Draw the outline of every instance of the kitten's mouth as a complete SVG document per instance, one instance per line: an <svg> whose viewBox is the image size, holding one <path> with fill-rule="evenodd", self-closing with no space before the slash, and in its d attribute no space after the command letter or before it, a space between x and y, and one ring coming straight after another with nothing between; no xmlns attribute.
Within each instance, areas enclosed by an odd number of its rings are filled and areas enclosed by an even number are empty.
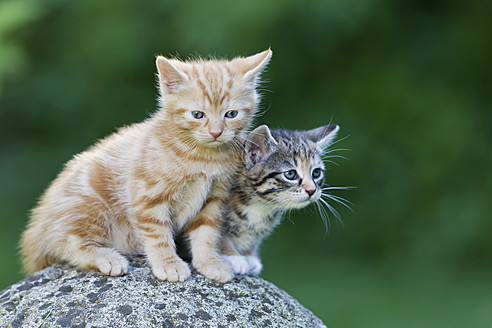
<svg viewBox="0 0 492 328"><path fill-rule="evenodd" d="M314 200L310 198L308 199L295 199L289 203L288 207L287 205L288 209L300 209L305 207L309 205L314 202Z"/></svg>
<svg viewBox="0 0 492 328"><path fill-rule="evenodd" d="M299 202L294 202L289 205L288 208L289 209L301 209L309 205L312 202L306 201L297 201Z"/></svg>
<svg viewBox="0 0 492 328"><path fill-rule="evenodd" d="M309 197L309 196L303 199L299 199L297 203L298 203L300 207L308 206L309 205L316 202L319 198L319 197L312 195L314 196Z"/></svg>
<svg viewBox="0 0 492 328"><path fill-rule="evenodd" d="M225 141L221 140L220 140L214 139L216 140L211 140L206 142L207 145L214 146L219 146L225 143Z"/></svg>
<svg viewBox="0 0 492 328"><path fill-rule="evenodd" d="M202 143L202 146L210 150L210 151L214 151L218 152L225 151L229 146L229 145L228 141L222 140L209 140L211 141L206 141Z"/></svg>
<svg viewBox="0 0 492 328"><path fill-rule="evenodd" d="M220 138L214 139L209 139L205 141L205 144L214 147L219 146L230 143L233 140L227 136L223 136L219 139Z"/></svg>

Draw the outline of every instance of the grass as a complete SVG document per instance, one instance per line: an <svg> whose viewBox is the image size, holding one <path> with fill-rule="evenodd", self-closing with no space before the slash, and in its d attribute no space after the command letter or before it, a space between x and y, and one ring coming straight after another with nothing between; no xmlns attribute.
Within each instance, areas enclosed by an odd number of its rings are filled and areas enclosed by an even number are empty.
<svg viewBox="0 0 492 328"><path fill-rule="evenodd" d="M54 308L54 305L52 308L40 324L37 328L38 328L42 327L47 320L51 315Z"/></svg>

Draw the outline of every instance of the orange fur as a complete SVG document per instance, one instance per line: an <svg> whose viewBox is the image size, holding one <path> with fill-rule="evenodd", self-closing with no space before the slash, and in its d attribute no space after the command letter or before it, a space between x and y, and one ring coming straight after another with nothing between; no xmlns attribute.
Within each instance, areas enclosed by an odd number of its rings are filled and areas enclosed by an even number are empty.
<svg viewBox="0 0 492 328"><path fill-rule="evenodd" d="M33 272L59 261L66 261L80 267L99 270L105 274L117 276L126 273L128 263L123 255L145 253L154 273L160 280L183 281L191 274L188 265L176 255L174 235L183 232L189 235L193 265L205 276L223 282L233 278L232 269L220 258L218 249L221 225L221 205L230 180L240 160L239 149L251 124L257 107L258 97L255 88L259 74L271 58L271 50L250 57L234 59L230 61L219 60L183 62L162 57L157 58L161 96L159 102L161 108L148 120L122 129L73 158L45 192L38 205L32 212L31 219L21 239L21 250L25 271ZM229 110L238 110L238 116L232 119L224 115ZM197 118L191 113L200 111L204 117ZM219 137L213 129L221 128Z"/></svg>

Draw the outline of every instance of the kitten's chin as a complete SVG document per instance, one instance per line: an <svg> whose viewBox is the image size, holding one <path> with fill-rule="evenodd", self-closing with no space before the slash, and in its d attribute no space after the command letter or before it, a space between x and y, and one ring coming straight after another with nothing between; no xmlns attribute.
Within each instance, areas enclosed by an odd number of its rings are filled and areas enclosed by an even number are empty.
<svg viewBox="0 0 492 328"><path fill-rule="evenodd" d="M215 139L209 138L211 139L206 139L201 141L201 144L206 147L213 148L220 148L225 146L229 146L233 139L229 138L221 138Z"/></svg>
<svg viewBox="0 0 492 328"><path fill-rule="evenodd" d="M223 150L224 147L227 147L228 143L227 141L217 140L213 140L211 141L206 141L202 143L202 146L213 150Z"/></svg>
<svg viewBox="0 0 492 328"><path fill-rule="evenodd" d="M308 201L301 201L299 202L290 204L289 209L301 209L307 206L312 202Z"/></svg>
<svg viewBox="0 0 492 328"><path fill-rule="evenodd" d="M217 147L221 145L223 145L228 142L227 141L219 140L209 140L211 141L207 141L203 144L207 144L205 145L212 147Z"/></svg>
<svg viewBox="0 0 492 328"><path fill-rule="evenodd" d="M316 202L319 198L319 196L311 197L305 196L307 197L299 198L295 198L290 202L288 206L289 208L287 209L301 209L307 206Z"/></svg>
<svg viewBox="0 0 492 328"><path fill-rule="evenodd" d="M301 209L307 206L312 203L309 199L298 199L294 198L289 201L288 202L279 204L282 209L285 210Z"/></svg>

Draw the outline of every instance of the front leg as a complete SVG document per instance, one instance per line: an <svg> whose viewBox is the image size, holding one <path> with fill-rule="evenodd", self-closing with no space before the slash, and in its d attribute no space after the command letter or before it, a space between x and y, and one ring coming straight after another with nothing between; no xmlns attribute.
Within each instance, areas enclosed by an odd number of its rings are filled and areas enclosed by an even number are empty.
<svg viewBox="0 0 492 328"><path fill-rule="evenodd" d="M226 235L223 239L221 251L223 255L222 254L222 258L232 267L234 274L246 274L250 271L250 266L246 256L241 255L234 245L233 241Z"/></svg>
<svg viewBox="0 0 492 328"><path fill-rule="evenodd" d="M256 245L251 249L247 251L242 254L237 249L233 240L229 235L223 238L222 248L221 250L223 255L222 256L225 261L230 264L235 274L248 274L257 275L261 272L262 268L262 264L260 259L258 255L258 245Z"/></svg>
<svg viewBox="0 0 492 328"><path fill-rule="evenodd" d="M224 188L220 186L214 185L211 194L208 198L205 205L194 220L189 223L185 231L189 237L192 256L192 264L199 272L208 278L224 283L233 279L234 273L230 265L223 260L220 254L219 249L221 242L222 216Z"/></svg>
<svg viewBox="0 0 492 328"><path fill-rule="evenodd" d="M249 267L248 270L248 274L257 275L261 272L263 266L259 257L258 252L258 245L256 245L254 249L251 252L247 253L245 257Z"/></svg>
<svg viewBox="0 0 492 328"><path fill-rule="evenodd" d="M183 281L190 276L191 272L187 263L182 260L176 253L176 249L173 232L173 226L170 218L168 205L164 204L156 204L156 200L145 197L142 206L142 210L137 213L136 217L137 227L140 233L146 255L152 269L153 273L158 279L172 281Z"/></svg>

